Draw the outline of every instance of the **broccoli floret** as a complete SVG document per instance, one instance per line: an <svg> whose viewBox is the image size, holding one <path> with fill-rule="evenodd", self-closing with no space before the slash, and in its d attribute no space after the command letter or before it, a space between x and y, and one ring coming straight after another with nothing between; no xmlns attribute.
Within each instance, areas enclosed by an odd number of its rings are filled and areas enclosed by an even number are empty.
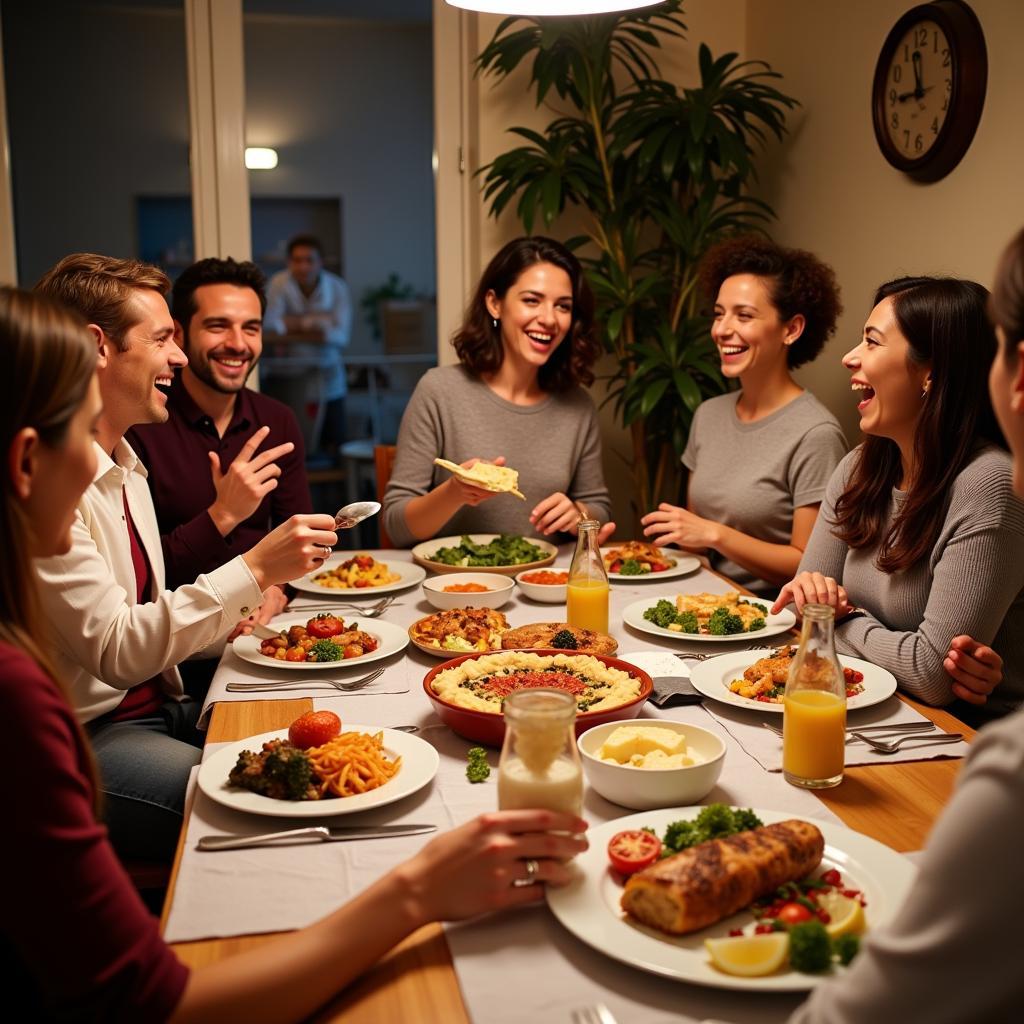
<svg viewBox="0 0 1024 1024"><path fill-rule="evenodd" d="M315 662L328 662L343 660L343 651L341 647L331 639L321 639L312 645L307 655L307 660Z"/></svg>
<svg viewBox="0 0 1024 1024"><path fill-rule="evenodd" d="M685 820L670 823L667 827L663 839L663 847L666 855L681 851L701 841L694 822Z"/></svg>
<svg viewBox="0 0 1024 1024"><path fill-rule="evenodd" d="M751 809L736 809L732 812L736 831L744 831L753 829L762 826L763 823Z"/></svg>
<svg viewBox="0 0 1024 1024"><path fill-rule="evenodd" d="M643 613L644 618L663 628L667 628L677 621L676 609L673 603L664 599L660 599L654 607L646 609Z"/></svg>
<svg viewBox="0 0 1024 1024"><path fill-rule="evenodd" d="M289 800L307 800L313 774L311 765L304 752L296 749L289 744L281 743L277 749L267 755L264 767L264 774L271 783L283 787L283 798Z"/></svg>
<svg viewBox="0 0 1024 1024"><path fill-rule="evenodd" d="M466 770L467 779L472 783L479 783L484 781L490 776L490 766L487 760L486 751L480 747L474 747L469 749L467 753L468 763Z"/></svg>
<svg viewBox="0 0 1024 1024"><path fill-rule="evenodd" d="M754 632L765 628L766 624L766 620L763 618L757 618L752 620L748 628L748 632Z"/></svg>
<svg viewBox="0 0 1024 1024"><path fill-rule="evenodd" d="M789 956L791 965L794 969L803 973L820 973L830 968L832 963L832 951L830 939L824 926L820 921L814 920L795 925L789 930L790 944Z"/></svg>
<svg viewBox="0 0 1024 1024"><path fill-rule="evenodd" d="M858 953L860 948L860 939L858 935L848 933L840 936L833 940L833 951L841 964L845 966L850 964L850 963Z"/></svg>
<svg viewBox="0 0 1024 1024"><path fill-rule="evenodd" d="M698 813L695 823L698 829L703 835L703 840L719 838L730 835L736 832L733 812L729 807L723 804L717 803L706 806Z"/></svg>
<svg viewBox="0 0 1024 1024"><path fill-rule="evenodd" d="M744 632L744 628L742 620L739 616L732 614L724 607L718 607L711 615L708 622L708 630L711 635L730 635Z"/></svg>
<svg viewBox="0 0 1024 1024"><path fill-rule="evenodd" d="M688 611L677 615L676 620L683 633L695 634L699 633L699 623L695 613Z"/></svg>
<svg viewBox="0 0 1024 1024"><path fill-rule="evenodd" d="M622 564L619 570L619 574L629 576L641 575L650 572L650 567L634 559L627 559Z"/></svg>
<svg viewBox="0 0 1024 1024"><path fill-rule="evenodd" d="M552 638L550 643L552 648L578 650L578 643L576 638L572 632L566 628L556 633Z"/></svg>

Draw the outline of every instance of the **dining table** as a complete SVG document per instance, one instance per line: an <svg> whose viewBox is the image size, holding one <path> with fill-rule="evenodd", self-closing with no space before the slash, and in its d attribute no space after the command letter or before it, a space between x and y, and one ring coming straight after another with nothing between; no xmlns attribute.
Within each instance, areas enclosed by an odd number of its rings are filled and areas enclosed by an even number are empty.
<svg viewBox="0 0 1024 1024"><path fill-rule="evenodd" d="M718 991L656 976L604 956L564 930L543 903L527 909L455 926L430 924L407 938L315 1015L314 1020L366 1024L399 1021L445 1024L530 1020L535 1024L571 1020L571 1007L601 1001L611 1006L621 1024L714 1019L744 1022L781 1020L804 998L799 994ZM330 708L345 720L375 726L412 725L438 749L442 768L431 784L442 803L422 802L404 818L414 821L435 805L448 813L443 828L496 805L495 775L484 786L470 786L464 775L466 749L474 744L456 737L441 723L422 689L422 679L439 661L411 646L383 662L385 673L364 693L227 692L227 683L240 678L294 679L287 673L243 663L228 644L212 683L207 703L207 752L250 736L285 728L306 710ZM811 792L787 785L779 773L768 773L739 726L713 716L707 700L703 705L658 709L648 702L641 715L700 722L729 736L723 787L712 791L703 803L721 800L748 807L769 798L783 809L839 823L902 854L913 854L925 845L930 829L950 797L962 759L959 744L951 755L932 750L926 759L875 760L847 767L840 786ZM161 924L178 957L191 968L202 967L265 943L305 920L275 919L271 913L258 924L222 928L199 904L223 887L234 904L250 901L256 914L277 886L298 884L284 877L313 857L318 845L290 847L287 872L277 869L245 876L224 868L226 854L195 852L195 826L206 796L193 786ZM658 637L626 625L621 617L628 604L686 593L739 589L704 565L689 575L663 579L617 580L611 584L610 631L619 642L618 658L743 650L744 640L714 646L694 640ZM405 628L434 610L418 584L396 592L380 619ZM900 692L885 705L897 714L925 716L941 730L973 739L973 730L944 710L923 705ZM503 611L512 626L563 619L566 606L529 601L518 588ZM337 857L355 857L360 869L341 859L352 885L365 878L373 840L326 845L349 848ZM587 791L583 815L594 824L634 813ZM296 619L324 598L301 592L280 620ZM408 550L370 551L387 563L412 563ZM268 831L285 823L263 818L248 831ZM567 568L572 549L562 547L554 567ZM371 608L376 595L363 593L356 600ZM353 893L342 887L332 891L337 902ZM352 601L357 592L345 591L338 600ZM405 841L422 844L430 836Z"/></svg>

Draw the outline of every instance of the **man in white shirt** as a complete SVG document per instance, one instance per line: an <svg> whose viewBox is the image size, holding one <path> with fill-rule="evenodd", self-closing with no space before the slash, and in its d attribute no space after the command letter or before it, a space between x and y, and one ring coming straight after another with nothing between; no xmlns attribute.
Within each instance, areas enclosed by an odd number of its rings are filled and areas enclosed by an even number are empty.
<svg viewBox="0 0 1024 1024"><path fill-rule="evenodd" d="M78 253L59 262L36 287L81 314L100 349L96 373L104 406L96 430L98 472L79 504L69 554L38 561L43 608L53 628L55 658L73 704L92 741L97 758L110 837L123 855L156 860L172 858L180 827L188 772L199 760L202 735L194 728L200 706L185 700L176 663L220 642L262 603L264 590L315 568L336 540L330 515L293 516L248 551L175 592L165 590L161 542L146 471L123 436L132 425L165 421L173 370L188 361L174 340L174 324L163 296L170 283L159 269L133 261Z"/></svg>
<svg viewBox="0 0 1024 1024"><path fill-rule="evenodd" d="M270 279L264 323L264 336L276 336L293 344L295 354L319 359L323 377L315 382L326 405L320 447L335 452L346 437L344 400L347 390L342 351L348 344L352 325L352 305L348 287L343 279L323 269L322 246L315 236L298 234L288 243L288 268Z"/></svg>

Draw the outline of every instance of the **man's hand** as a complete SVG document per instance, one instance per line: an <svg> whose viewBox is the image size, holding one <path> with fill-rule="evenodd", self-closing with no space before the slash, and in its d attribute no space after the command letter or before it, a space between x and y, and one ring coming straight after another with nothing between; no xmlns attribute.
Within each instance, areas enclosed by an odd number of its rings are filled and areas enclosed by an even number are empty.
<svg viewBox="0 0 1024 1024"><path fill-rule="evenodd" d="M269 434L270 428L265 426L258 429L246 442L226 472L221 472L219 455L215 452L209 452L211 472L217 496L213 505L209 507L209 514L221 535L225 536L256 511L266 494L277 487L281 471L275 461L294 450L293 442L287 442L256 455L256 451Z"/></svg>
<svg viewBox="0 0 1024 1024"><path fill-rule="evenodd" d="M261 605L252 615L238 623L225 642L231 642L239 636L251 634L255 624L268 624L272 618L286 610L289 600L282 587L273 585L264 592L264 599Z"/></svg>

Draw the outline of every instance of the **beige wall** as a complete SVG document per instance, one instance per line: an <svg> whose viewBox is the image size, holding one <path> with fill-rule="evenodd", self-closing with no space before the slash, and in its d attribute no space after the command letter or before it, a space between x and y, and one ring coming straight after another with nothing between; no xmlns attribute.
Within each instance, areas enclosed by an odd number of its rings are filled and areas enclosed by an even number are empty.
<svg viewBox="0 0 1024 1024"><path fill-rule="evenodd" d="M989 286L1000 249L1024 222L1024 123L1021 112L1024 72L1018 46L1024 38L1024 4L1002 0L970 0L982 24L988 48L989 74L985 107L973 144L958 167L940 182L919 185L891 167L882 157L874 139L870 103L872 75L880 47L893 23L911 5L909 0L862 0L856 4L822 3L818 0L760 0L747 4L747 52L770 62L784 76L785 88L804 105L791 122L793 132L782 145L773 146L762 166L762 195L775 206L779 218L772 232L779 241L811 249L836 267L846 308L836 336L816 362L801 372L801 381L835 412L853 440L857 435L857 416L839 357L856 342L876 285L904 273L945 273L973 278Z"/></svg>

